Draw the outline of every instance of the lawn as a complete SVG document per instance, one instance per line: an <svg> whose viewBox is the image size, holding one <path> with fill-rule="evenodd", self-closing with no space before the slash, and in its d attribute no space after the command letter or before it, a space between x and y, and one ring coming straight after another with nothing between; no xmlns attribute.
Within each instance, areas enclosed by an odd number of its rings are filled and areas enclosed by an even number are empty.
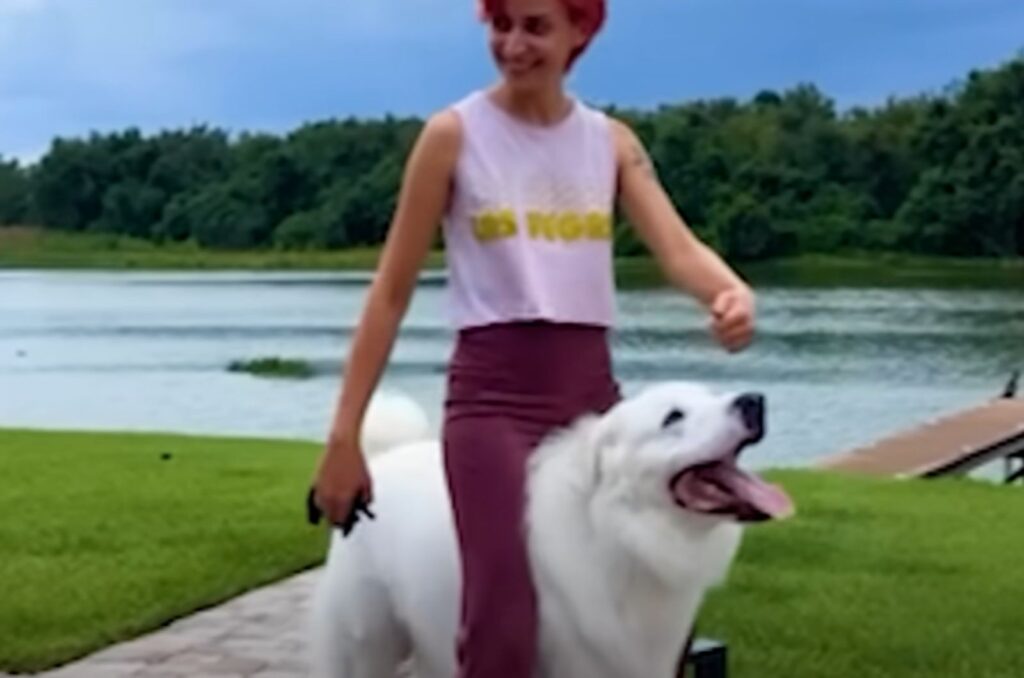
<svg viewBox="0 0 1024 678"><path fill-rule="evenodd" d="M0 431L0 601L0 672L41 669L159 626L172 619L316 564L325 550L324 532L305 524L304 492L312 475L318 447L304 443L150 435Z"/></svg>
<svg viewBox="0 0 1024 678"><path fill-rule="evenodd" d="M305 525L302 501L319 447L307 443L153 435L0 431L0 542L5 557L0 561L0 671L43 669L317 563L325 547L323 531ZM993 486L971 481L875 481L809 471L780 471L769 474L793 494L800 512L788 522L751 527L726 587L711 595L700 618L701 633L728 642L733 678L1007 677L1024 675L1024 647L1020 642L1024 583L1019 557L1024 551L1024 488Z"/></svg>
<svg viewBox="0 0 1024 678"><path fill-rule="evenodd" d="M701 618L704 634L725 638L731 651L733 675L743 678L1024 677L1024 569L1020 566L1024 547L1024 487L995 486L973 481L873 481L813 472L789 472L776 475L799 503L799 517L790 522L751 528L727 586L710 597Z"/></svg>

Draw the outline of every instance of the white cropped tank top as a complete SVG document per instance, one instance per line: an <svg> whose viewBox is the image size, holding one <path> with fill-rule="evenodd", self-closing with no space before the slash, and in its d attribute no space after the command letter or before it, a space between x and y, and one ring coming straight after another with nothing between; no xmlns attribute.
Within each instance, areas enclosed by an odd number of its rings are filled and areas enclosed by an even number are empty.
<svg viewBox="0 0 1024 678"><path fill-rule="evenodd" d="M456 329L517 320L544 320L610 326L613 321L615 299L612 260L612 220L616 187L616 162L610 122L604 114L574 99L571 112L558 123L545 127L518 120L494 103L487 93L479 90L453 105L463 127L462 147L455 171L453 194L444 222L450 315Z"/></svg>

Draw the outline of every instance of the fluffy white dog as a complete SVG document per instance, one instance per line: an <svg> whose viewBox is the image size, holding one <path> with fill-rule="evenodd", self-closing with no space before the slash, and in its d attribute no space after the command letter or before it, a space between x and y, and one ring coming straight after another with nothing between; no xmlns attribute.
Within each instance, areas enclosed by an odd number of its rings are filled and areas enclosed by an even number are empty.
<svg viewBox="0 0 1024 678"><path fill-rule="evenodd" d="M741 541L741 523L783 517L793 512L787 495L737 466L738 451L763 436L763 397L753 394L717 394L697 384L670 382L654 386L622 401L602 416L585 416L541 443L529 467L525 524L540 608L538 675L545 678L670 678L707 589L722 582ZM455 651L460 591L460 568L438 441L403 442L370 460L375 490L375 521L363 522L345 539L335 530L312 610L311 628L314 674L317 678L393 678L403 663L419 678L451 678L456 674ZM398 421L376 430L400 431ZM414 418L416 436L424 430L421 420Z"/></svg>

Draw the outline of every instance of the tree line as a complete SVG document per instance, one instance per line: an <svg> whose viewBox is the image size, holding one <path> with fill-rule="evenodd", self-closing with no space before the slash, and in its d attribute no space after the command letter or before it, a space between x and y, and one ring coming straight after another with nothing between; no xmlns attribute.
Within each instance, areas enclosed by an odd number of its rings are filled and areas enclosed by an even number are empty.
<svg viewBox="0 0 1024 678"><path fill-rule="evenodd" d="M951 256L1016 257L1024 255L1024 55L994 69L973 71L963 80L940 93L892 99L881 106L838 112L833 101L811 84L780 92L764 91L745 101L729 98L696 101L649 110L608 109L630 123L647 146L667 190L693 229L732 259L750 260L805 253L892 251ZM122 234L160 242L191 241L208 248L330 249L381 243L389 226L405 159L423 120L391 117L375 120L341 119L306 124L285 135L245 133L237 136L206 125L145 136L135 129L78 138L56 138L43 158L27 167L0 157L0 224L33 224L66 231ZM617 254L640 254L645 250L620 216L613 227Z"/></svg>

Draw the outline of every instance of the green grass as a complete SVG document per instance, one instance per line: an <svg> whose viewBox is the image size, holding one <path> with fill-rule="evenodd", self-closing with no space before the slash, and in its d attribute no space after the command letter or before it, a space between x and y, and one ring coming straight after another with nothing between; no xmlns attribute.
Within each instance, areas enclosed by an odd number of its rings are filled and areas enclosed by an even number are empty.
<svg viewBox="0 0 1024 678"><path fill-rule="evenodd" d="M155 628L171 620L319 563L325 548L324 532L305 523L304 498L319 449L308 443L152 435L0 431L0 672L39 670Z"/></svg>
<svg viewBox="0 0 1024 678"><path fill-rule="evenodd" d="M761 285L773 285L827 287L841 286L924 287L950 288L965 287L1008 288L1024 288L1024 258L1006 259L982 259L922 256L897 253L873 253L853 252L833 255L812 254L763 262L741 264L737 266L749 279Z"/></svg>
<svg viewBox="0 0 1024 678"><path fill-rule="evenodd" d="M324 533L305 524L302 503L319 447L306 443L152 435L0 431L0 543L4 548L0 566L0 671L44 669L110 643L156 628L172 619L320 562L325 548ZM700 617L700 634L725 639L731 652L732 676L737 678L1006 677L1024 675L1024 653L1020 644L1024 582L1019 555L1024 552L1024 488L995 486L973 481L876 481L808 471L779 471L768 474L792 492L800 512L790 521L751 527L725 587L711 594Z"/></svg>
<svg viewBox="0 0 1024 678"><path fill-rule="evenodd" d="M706 604L700 620L703 634L727 640L735 676L752 678L782 676L789 678L1008 677L1024 675L1024 647L1021 643L1024 618L1024 571L1020 565L1024 546L1024 488L996 486L973 481L887 481L863 480L807 471L771 474L795 496L800 514L793 521L750 528L726 587L714 593Z"/></svg>
<svg viewBox="0 0 1024 678"><path fill-rule="evenodd" d="M272 378L287 378L300 379L310 377L313 373L313 368L309 363L300 359L289 359L277 357L265 357L256 359L232 361L228 367L228 371L248 373L257 376Z"/></svg>
<svg viewBox="0 0 1024 678"><path fill-rule="evenodd" d="M377 246L334 251L289 251L275 250L219 251L200 248L192 243L177 243L160 245L144 240L115 235L70 233L27 227L0 228L0 268L20 269L29 268L60 269L166 270L368 270L375 267L381 250ZM437 268L443 263L443 256L436 251L428 257L427 268Z"/></svg>
<svg viewBox="0 0 1024 678"><path fill-rule="evenodd" d="M202 249L191 243L159 245L144 240L112 235L67 233L28 227L0 227L0 268L151 270L373 270L380 255L379 246L335 251L288 251L270 250L226 252ZM765 262L737 264L737 268L757 285L811 286L1024 287L1024 259L994 260L925 257L902 254L847 253L840 255L808 255ZM622 288L641 288L664 285L663 276L651 257L619 257L615 263L617 282ZM444 252L432 251L425 266L436 271L444 266Z"/></svg>
<svg viewBox="0 0 1024 678"><path fill-rule="evenodd" d="M755 286L814 287L967 288L1024 288L1024 259L979 259L930 257L893 253L852 253L830 255L808 254L795 257L757 262L732 262L733 266ZM643 288L663 285L663 275L650 257L619 258L616 262L617 283L622 288Z"/></svg>

